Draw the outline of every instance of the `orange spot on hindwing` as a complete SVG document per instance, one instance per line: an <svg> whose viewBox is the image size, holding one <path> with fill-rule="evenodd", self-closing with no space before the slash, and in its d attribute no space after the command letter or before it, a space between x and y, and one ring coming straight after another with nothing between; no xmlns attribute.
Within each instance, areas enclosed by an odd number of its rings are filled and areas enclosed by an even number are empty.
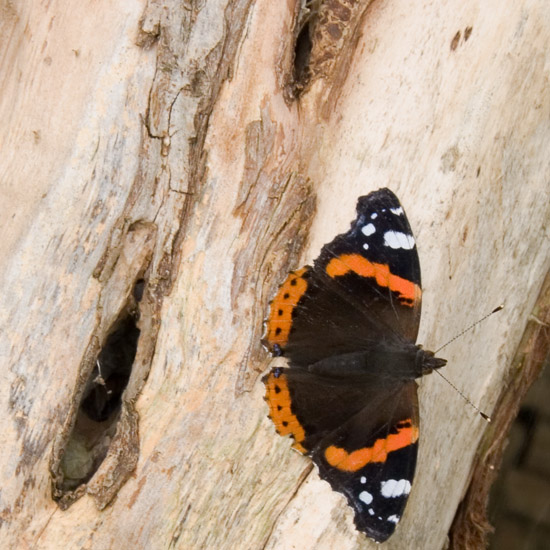
<svg viewBox="0 0 550 550"><path fill-rule="evenodd" d="M375 263L371 262L359 254L345 254L335 258L332 258L325 268L328 275L333 278L345 275L350 272L354 272L363 277L367 277L374 278L379 286L385 287L399 294L399 299L402 304L411 307L420 301L421 295L421 291L420 287L411 281L405 279L391 273L388 265Z"/></svg>
<svg viewBox="0 0 550 550"><path fill-rule="evenodd" d="M325 451L325 458L330 465L343 471L352 472L358 471L369 463L379 462L385 462L389 453L406 447L415 443L418 439L418 426L413 426L411 418L397 424L397 433L388 434L385 438L377 439L372 447L365 447L348 453L345 449L334 446L329 446Z"/></svg>
<svg viewBox="0 0 550 550"><path fill-rule="evenodd" d="M291 398L286 377L283 373L277 377L272 371L264 380L266 391L265 397L270 409L270 417L274 424L278 433L283 436L291 434L295 441L292 447L304 454L308 452L301 444L305 438L305 430L291 410Z"/></svg>
<svg viewBox="0 0 550 550"><path fill-rule="evenodd" d="M266 340L272 346L276 344L282 347L287 343L292 323L292 314L295 307L306 291L308 284L303 276L309 268L305 267L295 272L291 272L285 281L281 286L277 294L271 303L269 315L267 322L267 329Z"/></svg>

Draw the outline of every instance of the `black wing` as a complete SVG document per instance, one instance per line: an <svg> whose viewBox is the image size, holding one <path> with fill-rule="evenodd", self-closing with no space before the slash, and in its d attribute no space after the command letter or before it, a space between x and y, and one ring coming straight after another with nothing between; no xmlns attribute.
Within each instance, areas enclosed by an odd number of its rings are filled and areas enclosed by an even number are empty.
<svg viewBox="0 0 550 550"><path fill-rule="evenodd" d="M308 454L318 467L321 478L327 481L333 489L345 495L355 514L354 518L357 528L378 542L382 542L391 536L403 513L413 481L418 448L419 420L416 382L391 380L381 376L361 379L358 384L349 384L348 380L316 376L305 369L274 369L264 380L271 419L280 435L290 435L294 440L293 447L304 454Z"/></svg>
<svg viewBox="0 0 550 550"><path fill-rule="evenodd" d="M421 283L419 259L413 235L404 211L396 196L389 189L381 189L358 199L357 216L347 233L339 235L330 243L324 246L313 267L307 266L289 275L272 302L264 342L274 354L286 356L292 366L305 367L328 357L359 351L366 351L389 341L395 347L414 343L418 332L421 306Z"/></svg>

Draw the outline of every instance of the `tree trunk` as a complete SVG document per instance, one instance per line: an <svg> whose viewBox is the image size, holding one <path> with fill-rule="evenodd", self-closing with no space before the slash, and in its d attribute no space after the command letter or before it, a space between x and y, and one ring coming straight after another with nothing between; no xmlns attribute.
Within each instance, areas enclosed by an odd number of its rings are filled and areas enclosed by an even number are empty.
<svg viewBox="0 0 550 550"><path fill-rule="evenodd" d="M313 259L326 241L349 228L357 197L382 186L393 188L406 208L418 244L423 276L424 300L420 342L433 350L502 302L505 310L445 348L446 376L485 411L491 413L508 380L514 354L549 268L550 187L549 11L544 0L509 2L459 0L425 3L338 1L313 2L311 12L299 3L241 0L96 3L24 1L2 5L2 94L0 98L3 206L0 279L4 291L0 316L2 446L0 536L5 548L344 548L373 547L353 526L351 509L275 431L268 419L260 376L271 361L259 343L268 301L287 271ZM421 382L421 444L416 479L406 512L388 548L441 549L468 484L479 443L487 427L442 378L433 375Z"/></svg>

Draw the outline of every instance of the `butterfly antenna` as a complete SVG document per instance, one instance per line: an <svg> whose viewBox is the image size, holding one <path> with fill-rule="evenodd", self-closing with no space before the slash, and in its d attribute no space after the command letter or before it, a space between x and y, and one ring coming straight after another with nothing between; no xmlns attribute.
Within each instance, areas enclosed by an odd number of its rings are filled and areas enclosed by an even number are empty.
<svg viewBox="0 0 550 550"><path fill-rule="evenodd" d="M482 411L467 397L448 379L438 370L434 370L440 376L465 400L466 404L467 403L476 410L483 419L488 423L492 421L490 416Z"/></svg>
<svg viewBox="0 0 550 550"><path fill-rule="evenodd" d="M468 332L492 315L502 310L505 305L500 305L483 317L475 322L471 325L453 337L443 345L437 349L434 353L436 355L443 349L456 340L461 337Z"/></svg>
<svg viewBox="0 0 550 550"><path fill-rule="evenodd" d="M437 355L440 351L459 338L492 315L502 310L505 305L500 305L465 329L463 330L452 338L442 346L433 353ZM467 403L476 410L483 419L489 423L491 422L490 416L483 412L448 379L438 370L434 371L445 380L465 401Z"/></svg>

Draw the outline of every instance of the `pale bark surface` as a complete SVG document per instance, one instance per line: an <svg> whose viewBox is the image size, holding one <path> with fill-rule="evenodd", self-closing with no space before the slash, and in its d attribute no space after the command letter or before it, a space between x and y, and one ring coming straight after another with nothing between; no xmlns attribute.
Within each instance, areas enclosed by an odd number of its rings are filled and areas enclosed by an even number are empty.
<svg viewBox="0 0 550 550"><path fill-rule="evenodd" d="M446 375L489 414L504 389L512 360L550 264L550 178L549 13L545 0L408 2L340 2L350 6L349 22L327 21L312 44L312 83L295 100L291 76L297 6L292 2L225 0L202 2L23 2L1 4L0 180L3 210L0 247L1 464L0 539L7 548L143 548L344 549L376 547L353 529L351 509L316 473L309 460L293 452L268 421L260 375L271 364L259 341L269 298L287 270L313 260L322 245L350 225L357 197L382 186L393 188L406 209L420 250L424 296L420 342L433 349L502 302L505 310L445 349ZM406 514L386 548L441 549L469 480L479 442L486 427L453 389L435 375L421 382L421 445L416 479ZM141 337L119 424L106 459L89 483L55 503L51 494L85 382L113 323L130 304L133 285L140 279L148 281L140 308Z"/></svg>

